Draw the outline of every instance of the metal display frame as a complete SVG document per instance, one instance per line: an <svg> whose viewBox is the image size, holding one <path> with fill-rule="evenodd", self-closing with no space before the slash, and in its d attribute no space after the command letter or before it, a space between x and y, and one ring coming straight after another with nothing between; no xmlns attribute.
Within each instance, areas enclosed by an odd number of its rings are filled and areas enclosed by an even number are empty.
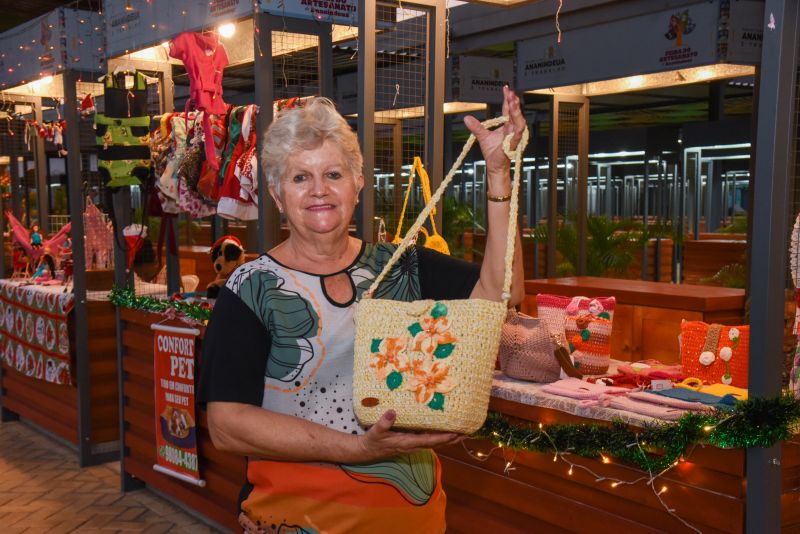
<svg viewBox="0 0 800 534"><path fill-rule="evenodd" d="M358 15L359 48L358 53L358 97L357 130L363 158L364 184L355 216L358 237L366 241L373 241L375 204L374 169L375 165L375 125L379 123L375 117L376 55L378 51L376 42L377 6L375 1L359 0ZM445 0L413 0L396 3L405 8L426 11L428 19L424 123L425 143L424 163L430 177L432 190L436 190L444 177L444 153L441 148L444 142L444 112L441 104L445 101L445 92L446 4ZM437 210L434 221L441 228L441 210ZM397 146L397 133L393 131L393 146ZM396 173L395 184L399 182ZM399 191L396 185L396 196Z"/></svg>

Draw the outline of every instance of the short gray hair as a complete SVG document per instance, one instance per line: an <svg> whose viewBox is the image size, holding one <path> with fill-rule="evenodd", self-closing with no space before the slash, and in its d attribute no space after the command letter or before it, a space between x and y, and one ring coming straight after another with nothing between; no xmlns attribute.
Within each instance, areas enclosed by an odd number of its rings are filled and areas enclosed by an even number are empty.
<svg viewBox="0 0 800 534"><path fill-rule="evenodd" d="M343 117L336 111L335 106L328 98L316 97L305 103L303 107L288 109L279 112L267 130L261 156L261 162L268 182L278 194L280 187L280 179L285 170L286 159L296 150L312 150L322 145L325 140L330 140L341 149L347 166L355 179L362 175L363 159L356 134Z"/></svg>

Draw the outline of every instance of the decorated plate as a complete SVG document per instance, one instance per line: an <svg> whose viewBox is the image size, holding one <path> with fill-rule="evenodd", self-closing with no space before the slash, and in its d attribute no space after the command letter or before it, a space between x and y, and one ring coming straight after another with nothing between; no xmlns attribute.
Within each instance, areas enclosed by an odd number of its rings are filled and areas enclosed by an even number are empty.
<svg viewBox="0 0 800 534"><path fill-rule="evenodd" d="M52 351L55 346L56 342L56 333L53 320L48 320L46 324L45 337L45 344L48 351Z"/></svg>

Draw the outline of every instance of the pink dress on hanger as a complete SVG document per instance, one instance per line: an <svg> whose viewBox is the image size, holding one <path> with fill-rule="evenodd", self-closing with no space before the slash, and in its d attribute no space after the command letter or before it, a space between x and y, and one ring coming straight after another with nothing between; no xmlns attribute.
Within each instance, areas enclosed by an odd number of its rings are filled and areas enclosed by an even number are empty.
<svg viewBox="0 0 800 534"><path fill-rule="evenodd" d="M199 111L203 111L203 132L210 138L212 134L211 124L209 118L209 114L222 115L226 113L226 106L222 96L223 91L222 86L223 71L228 62L228 57L224 47L216 34L205 34L190 32L184 32L173 39L170 44L169 56L183 61L190 83L190 97L187 103L187 113L191 107ZM207 161L212 168L219 169L219 163L216 157L213 143L206 143L205 148Z"/></svg>

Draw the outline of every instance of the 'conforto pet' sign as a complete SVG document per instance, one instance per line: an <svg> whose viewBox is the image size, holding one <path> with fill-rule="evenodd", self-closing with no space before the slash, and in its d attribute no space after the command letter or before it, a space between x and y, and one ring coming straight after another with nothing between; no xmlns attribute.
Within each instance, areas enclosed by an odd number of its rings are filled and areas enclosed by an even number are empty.
<svg viewBox="0 0 800 534"><path fill-rule="evenodd" d="M200 480L197 449L197 435L195 413L195 343L199 330L154 324L154 365L155 419L157 462L152 468L157 471L203 487L206 481Z"/></svg>

